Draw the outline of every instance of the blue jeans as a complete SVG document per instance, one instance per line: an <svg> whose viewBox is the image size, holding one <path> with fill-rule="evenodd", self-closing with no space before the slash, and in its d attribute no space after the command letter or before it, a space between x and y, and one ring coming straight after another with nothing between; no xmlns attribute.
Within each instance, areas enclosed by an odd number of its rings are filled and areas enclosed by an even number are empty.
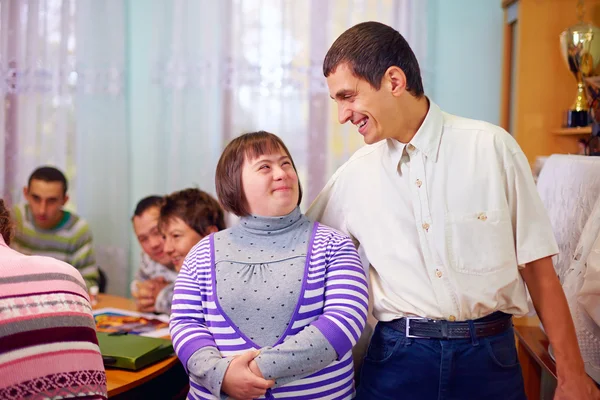
<svg viewBox="0 0 600 400"><path fill-rule="evenodd" d="M363 363L356 400L412 400L526 400L523 379L515 345L514 332L512 328L498 335L483 338L443 340L406 338L404 333L399 332L380 322L376 327L365 359Z"/></svg>

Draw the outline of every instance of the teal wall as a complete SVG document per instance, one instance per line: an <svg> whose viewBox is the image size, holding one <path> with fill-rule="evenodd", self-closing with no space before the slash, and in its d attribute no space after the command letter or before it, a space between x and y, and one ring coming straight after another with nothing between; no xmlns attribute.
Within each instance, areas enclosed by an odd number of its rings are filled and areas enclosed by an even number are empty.
<svg viewBox="0 0 600 400"><path fill-rule="evenodd" d="M427 64L423 66L427 93L444 111L466 117L484 120L495 124L499 123L502 52L503 15L500 0L428 0L428 17Z"/></svg>

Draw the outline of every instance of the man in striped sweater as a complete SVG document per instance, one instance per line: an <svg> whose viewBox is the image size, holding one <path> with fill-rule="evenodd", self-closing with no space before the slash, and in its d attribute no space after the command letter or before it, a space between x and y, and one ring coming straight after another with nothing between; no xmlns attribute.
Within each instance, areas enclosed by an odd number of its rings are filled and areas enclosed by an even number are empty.
<svg viewBox="0 0 600 400"><path fill-rule="evenodd" d="M87 222L77 215L62 209L70 197L67 194L67 182L63 173L54 167L45 166L37 169L30 176L28 184L23 190L27 203L18 205L14 208L14 218L16 226L16 232L12 247L16 250L27 255L40 255L52 257L65 262L76 268L82 275L88 288L98 285L99 273L95 260L91 233Z"/></svg>
<svg viewBox="0 0 600 400"><path fill-rule="evenodd" d="M106 376L95 330L95 325L87 292L81 275L72 267L60 261L47 257L23 255L7 247L11 239L11 222L4 202L0 198L0 400L73 398L82 399L107 399Z"/></svg>

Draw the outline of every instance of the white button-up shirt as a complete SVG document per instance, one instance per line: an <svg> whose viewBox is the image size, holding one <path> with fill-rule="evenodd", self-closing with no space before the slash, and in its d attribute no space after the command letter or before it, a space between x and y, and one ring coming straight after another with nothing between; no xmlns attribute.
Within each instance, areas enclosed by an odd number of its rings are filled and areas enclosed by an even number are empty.
<svg viewBox="0 0 600 400"><path fill-rule="evenodd" d="M348 234L362 246L371 265L370 274L374 316L381 321L389 321L407 315L450 320L463 320L479 318L496 311L522 315L528 312L526 288L518 270L530 262L559 252L546 211L538 195L527 159L514 139L503 129L485 122L458 117L443 112L431 101L429 111L420 128L408 145L389 139L361 148L336 172L307 212L308 216Z"/></svg>

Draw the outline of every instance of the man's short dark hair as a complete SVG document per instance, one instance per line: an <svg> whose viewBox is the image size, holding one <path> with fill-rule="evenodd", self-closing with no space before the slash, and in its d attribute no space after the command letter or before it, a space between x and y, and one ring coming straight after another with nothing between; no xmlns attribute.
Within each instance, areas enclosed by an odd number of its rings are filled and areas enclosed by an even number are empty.
<svg viewBox="0 0 600 400"><path fill-rule="evenodd" d="M149 209L153 207L156 207L160 209L161 206L164 201L164 197L156 195L153 195L145 197L138 202L134 211L134 214L132 218L136 216L140 216Z"/></svg>
<svg viewBox="0 0 600 400"><path fill-rule="evenodd" d="M48 166L43 166L37 168L30 176L28 182L28 187L30 187L33 180L40 180L46 182L60 182L63 187L63 195L66 195L68 187L67 181L65 175L61 171L54 167Z"/></svg>
<svg viewBox="0 0 600 400"><path fill-rule="evenodd" d="M401 34L391 27L381 23L372 21L358 24L347 30L338 37L328 51L323 64L323 72L326 78L333 73L340 64L347 64L354 75L367 81L376 90L380 89L382 78L389 67L396 66L403 70L406 77L406 88L414 97L421 97L424 93L419 65L415 55L407 42Z"/></svg>

